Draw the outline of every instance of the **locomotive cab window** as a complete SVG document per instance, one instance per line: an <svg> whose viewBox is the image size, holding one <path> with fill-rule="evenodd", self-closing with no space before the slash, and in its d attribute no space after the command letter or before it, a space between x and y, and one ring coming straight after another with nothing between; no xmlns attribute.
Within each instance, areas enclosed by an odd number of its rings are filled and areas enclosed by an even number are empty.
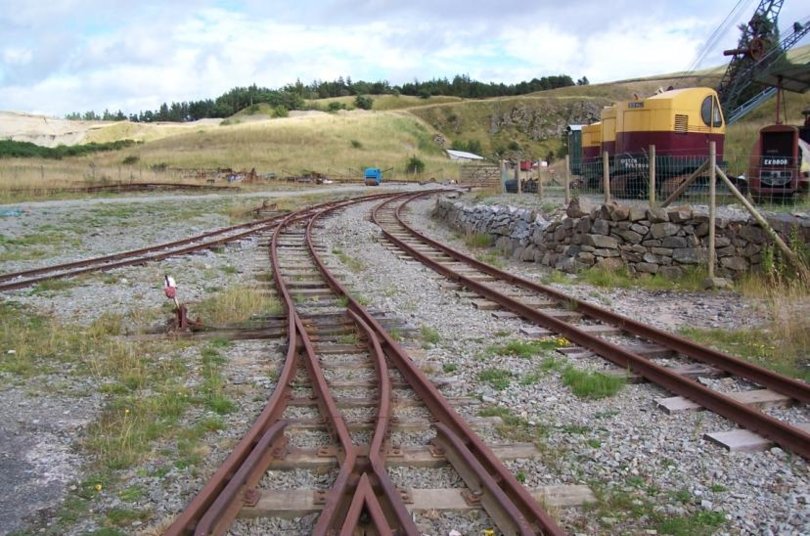
<svg viewBox="0 0 810 536"><path fill-rule="evenodd" d="M701 107L701 119L707 126L714 127L721 127L723 123L719 105L716 99L712 96L707 96L703 101Z"/></svg>

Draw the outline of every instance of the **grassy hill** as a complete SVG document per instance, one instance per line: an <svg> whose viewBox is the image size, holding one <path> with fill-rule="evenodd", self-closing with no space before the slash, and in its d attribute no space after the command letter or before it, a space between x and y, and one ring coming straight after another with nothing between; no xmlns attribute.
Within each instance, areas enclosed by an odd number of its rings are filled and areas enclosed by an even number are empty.
<svg viewBox="0 0 810 536"><path fill-rule="evenodd" d="M402 177L407 160L415 155L427 165L421 178L458 176L458 165L449 161L442 150L454 144L476 144L487 157L540 158L562 155L562 136L568 124L598 120L603 106L638 95L651 95L660 87L717 86L724 69L715 69L686 75L678 74L563 88L520 96L480 100L449 97L373 96L373 111L354 110L353 96L311 101L312 111L285 114L264 104L252 106L225 120L204 120L192 123L92 123L82 135L70 124L71 142L107 142L128 138L144 142L120 151L74 158L64 162L61 169L81 170L78 178L105 176L133 176L136 169L141 177L144 169L209 169L213 168L256 169L260 174L299 175L312 171L339 176L357 176L362 167L370 165L394 169L393 177ZM725 157L731 162L731 173L744 172L748 153L760 127L773 121L775 104L773 100L728 130ZM0 183L18 180L20 173L8 174L9 167L31 167L41 179L47 175L45 163L5 159L0 162ZM810 106L810 93L804 95L788 94L786 108L789 123L800 123L802 110ZM791 60L800 63L810 61L810 45L791 53ZM348 110L327 113L333 102ZM68 179L75 171L60 171Z"/></svg>

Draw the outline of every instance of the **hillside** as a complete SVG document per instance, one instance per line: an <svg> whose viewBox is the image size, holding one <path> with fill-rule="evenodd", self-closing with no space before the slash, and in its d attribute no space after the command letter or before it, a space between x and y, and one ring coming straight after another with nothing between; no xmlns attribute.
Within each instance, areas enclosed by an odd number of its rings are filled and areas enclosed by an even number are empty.
<svg viewBox="0 0 810 536"><path fill-rule="evenodd" d="M354 110L354 97L341 97L308 102L311 111L289 113L288 117L278 117L279 111L266 105L255 105L221 121L212 119L188 123L152 123L71 121L0 111L0 138L29 141L46 146L131 139L145 143L118 152L101 154L85 159L99 166L119 166L125 159L142 167L197 169L212 168L256 169L260 174L295 175L310 171L350 175L369 164L402 171L410 156L417 156L427 164L426 176L456 176L457 164L448 162L442 148L476 146L488 158L556 158L564 155L563 136L567 125L598 120L603 106L638 95L650 95L662 87L716 86L723 71L722 67L688 75L677 74L599 84L567 87L520 96L477 100L438 96L426 98L391 95L373 96L373 111ZM772 100L728 131L726 156L735 174L744 170L746 156L759 128L773 120L775 104ZM810 105L810 95L788 94L786 107L789 122L801 122L801 110ZM810 61L810 45L790 53L793 62Z"/></svg>

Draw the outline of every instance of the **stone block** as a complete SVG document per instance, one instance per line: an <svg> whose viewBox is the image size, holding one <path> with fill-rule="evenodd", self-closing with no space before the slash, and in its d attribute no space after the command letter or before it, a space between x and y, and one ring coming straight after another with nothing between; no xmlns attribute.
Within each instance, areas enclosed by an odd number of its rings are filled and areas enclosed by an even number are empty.
<svg viewBox="0 0 810 536"><path fill-rule="evenodd" d="M660 239L669 236L673 236L677 234L680 229L678 225L672 223L666 222L661 222L657 223L653 223L650 228L650 232L651 236L655 239Z"/></svg>
<svg viewBox="0 0 810 536"><path fill-rule="evenodd" d="M662 241L657 239L651 239L649 240L644 240L642 243L643 246L648 247L661 247L662 245Z"/></svg>
<svg viewBox="0 0 810 536"><path fill-rule="evenodd" d="M635 263L635 267L637 272L654 274L658 272L660 268L658 264L646 262L641 262L636 264Z"/></svg>
<svg viewBox="0 0 810 536"><path fill-rule="evenodd" d="M618 257L621 255L617 249L596 249L593 254L600 257Z"/></svg>
<svg viewBox="0 0 810 536"><path fill-rule="evenodd" d="M535 255L536 249L532 246L527 246L523 251L520 256L520 260L526 262L534 262Z"/></svg>
<svg viewBox="0 0 810 536"><path fill-rule="evenodd" d="M588 252L580 252L577 256L577 260L585 264L592 265L596 260L595 254Z"/></svg>
<svg viewBox="0 0 810 536"><path fill-rule="evenodd" d="M673 248L653 247L655 248L651 248L651 252L656 255L660 257L671 257L673 253Z"/></svg>
<svg viewBox="0 0 810 536"><path fill-rule="evenodd" d="M646 235L649 231L649 226L644 225L637 223L633 223L635 224L631 224L630 229L631 230L643 236L647 236Z"/></svg>
<svg viewBox="0 0 810 536"><path fill-rule="evenodd" d="M731 245L731 241L728 237L724 236L716 236L715 240L716 246L717 247L725 247Z"/></svg>
<svg viewBox="0 0 810 536"><path fill-rule="evenodd" d="M642 258L644 263L651 263L656 264L660 261L659 260L656 255L655 255L651 253L645 253Z"/></svg>
<svg viewBox="0 0 810 536"><path fill-rule="evenodd" d="M611 203L608 207L609 214L612 221L623 221L629 219L630 209L629 207L623 205L615 204Z"/></svg>
<svg viewBox="0 0 810 536"><path fill-rule="evenodd" d="M658 207L654 207L647 210L647 218L652 224L658 223L669 222L669 216L666 210Z"/></svg>
<svg viewBox="0 0 810 536"><path fill-rule="evenodd" d="M634 207L636 206L630 208L629 216L629 220L633 222L637 222L646 218L646 209L641 207Z"/></svg>
<svg viewBox="0 0 810 536"><path fill-rule="evenodd" d="M588 199L584 198L574 197L570 202L566 210L567 215L572 218L577 218L589 215L595 207Z"/></svg>
<svg viewBox="0 0 810 536"><path fill-rule="evenodd" d="M591 233L601 235L607 236L610 232L610 225L608 221L603 219L596 219L592 224L590 229Z"/></svg>
<svg viewBox="0 0 810 536"><path fill-rule="evenodd" d="M694 248L674 248L672 259L682 264L697 264L704 260L705 260L705 253L702 249Z"/></svg>
<svg viewBox="0 0 810 536"><path fill-rule="evenodd" d="M733 246L725 246L727 247L717 248L716 253L717 257L726 257L733 256L737 253L737 249Z"/></svg>
<svg viewBox="0 0 810 536"><path fill-rule="evenodd" d="M615 236L617 235L625 241L635 244L641 242L643 236L635 232L630 230L624 231L615 231L611 234Z"/></svg>
<svg viewBox="0 0 810 536"><path fill-rule="evenodd" d="M675 223L686 222L692 218L692 212L691 208L687 207L674 207L669 209L667 213L670 221Z"/></svg>
<svg viewBox="0 0 810 536"><path fill-rule="evenodd" d="M617 257L610 257L608 258L604 258L598 259L596 266L602 269L609 270L616 270L622 268L624 265L623 261Z"/></svg>
<svg viewBox="0 0 810 536"><path fill-rule="evenodd" d="M747 270L749 265L748 261L744 257L734 256L724 257L720 259L720 263L723 267L736 272L742 272Z"/></svg>
<svg viewBox="0 0 810 536"><path fill-rule="evenodd" d="M659 274L668 279L673 280L678 279L683 276L684 272L683 269L677 266L663 266L659 268Z"/></svg>
<svg viewBox="0 0 810 536"><path fill-rule="evenodd" d="M591 226L590 218L584 217L577 222L574 228L577 232L584 233L589 233Z"/></svg>
<svg viewBox="0 0 810 536"><path fill-rule="evenodd" d="M669 236L662 240L661 246L665 248L683 248L688 246L687 239L683 237Z"/></svg>
<svg viewBox="0 0 810 536"><path fill-rule="evenodd" d="M610 236L606 236L597 234L587 234L586 237L586 244L591 245L597 248L603 248L616 249L618 246L618 242L616 238Z"/></svg>

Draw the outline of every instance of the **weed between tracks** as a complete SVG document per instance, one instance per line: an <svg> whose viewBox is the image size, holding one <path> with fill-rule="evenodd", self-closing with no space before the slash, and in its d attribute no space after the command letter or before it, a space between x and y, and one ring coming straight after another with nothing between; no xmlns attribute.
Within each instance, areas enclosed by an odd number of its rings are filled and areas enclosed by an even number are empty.
<svg viewBox="0 0 810 536"><path fill-rule="evenodd" d="M280 302L266 293L262 288L251 286L236 286L222 290L213 296L193 306L193 316L198 316L203 319L205 324L214 325L220 325L244 322L259 314L278 314L282 310Z"/></svg>
<svg viewBox="0 0 810 536"><path fill-rule="evenodd" d="M333 248L332 253L337 257L339 261L343 264L351 271L356 273L364 271L366 268L364 263L356 257L353 257L347 254L338 248Z"/></svg>

